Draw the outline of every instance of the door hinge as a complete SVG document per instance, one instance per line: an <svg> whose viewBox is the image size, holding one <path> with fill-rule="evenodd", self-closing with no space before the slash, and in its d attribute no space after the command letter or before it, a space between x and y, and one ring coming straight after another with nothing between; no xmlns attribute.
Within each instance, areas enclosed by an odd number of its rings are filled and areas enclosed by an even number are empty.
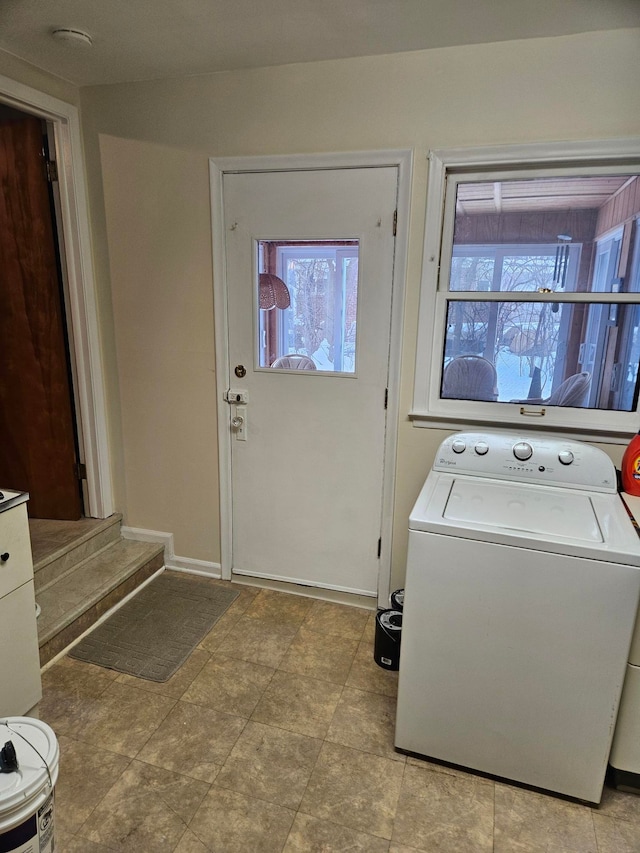
<svg viewBox="0 0 640 853"><path fill-rule="evenodd" d="M388 388L385 388L384 401L384 409L386 410L388 407Z"/></svg>
<svg viewBox="0 0 640 853"><path fill-rule="evenodd" d="M381 556L382 541L381 538L379 538L377 546L377 557L380 558Z"/></svg>
<svg viewBox="0 0 640 853"><path fill-rule="evenodd" d="M397 232L397 223L398 213L397 208L394 212L393 219L393 236L396 236Z"/></svg>
<svg viewBox="0 0 640 853"><path fill-rule="evenodd" d="M78 480L87 480L87 471L85 463L76 463L76 476Z"/></svg>
<svg viewBox="0 0 640 853"><path fill-rule="evenodd" d="M56 161L47 160L46 164L47 174L47 179L49 183L58 182L58 172L57 165Z"/></svg>

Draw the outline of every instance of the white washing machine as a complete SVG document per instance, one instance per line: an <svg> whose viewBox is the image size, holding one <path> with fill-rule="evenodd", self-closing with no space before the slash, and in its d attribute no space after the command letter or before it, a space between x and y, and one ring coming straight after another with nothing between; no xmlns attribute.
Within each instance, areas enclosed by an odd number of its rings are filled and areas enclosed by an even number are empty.
<svg viewBox="0 0 640 853"><path fill-rule="evenodd" d="M396 748L595 803L600 801L640 592L640 541L617 492L615 468L605 453L585 443L507 432L462 432L445 439L411 514L397 709Z"/></svg>

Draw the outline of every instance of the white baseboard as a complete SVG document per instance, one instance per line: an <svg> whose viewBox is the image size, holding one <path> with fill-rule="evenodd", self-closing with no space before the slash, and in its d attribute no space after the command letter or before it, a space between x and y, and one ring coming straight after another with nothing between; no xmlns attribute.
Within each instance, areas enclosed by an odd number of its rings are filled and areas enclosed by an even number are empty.
<svg viewBox="0 0 640 853"><path fill-rule="evenodd" d="M147 542L154 542L163 545L165 550L165 559L174 557L174 538L172 533L150 530L146 529L121 526L121 535L126 539Z"/></svg>
<svg viewBox="0 0 640 853"><path fill-rule="evenodd" d="M221 566L217 563L190 558L176 556L165 560L165 568L177 571L220 579L221 577Z"/></svg>
<svg viewBox="0 0 640 853"><path fill-rule="evenodd" d="M174 537L172 533L122 526L121 531L123 538L132 540L158 543L164 545L164 557L165 567L169 569L216 578L221 578L221 565L217 563L186 557L176 556L174 548Z"/></svg>

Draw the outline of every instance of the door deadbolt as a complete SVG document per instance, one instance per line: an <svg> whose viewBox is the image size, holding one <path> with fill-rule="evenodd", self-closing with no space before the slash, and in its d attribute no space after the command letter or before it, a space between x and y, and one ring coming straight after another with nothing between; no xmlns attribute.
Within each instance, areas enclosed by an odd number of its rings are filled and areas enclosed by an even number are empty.
<svg viewBox="0 0 640 853"><path fill-rule="evenodd" d="M243 378L246 374L246 369L243 364L242 366L241 364L235 367L234 372L237 378Z"/></svg>

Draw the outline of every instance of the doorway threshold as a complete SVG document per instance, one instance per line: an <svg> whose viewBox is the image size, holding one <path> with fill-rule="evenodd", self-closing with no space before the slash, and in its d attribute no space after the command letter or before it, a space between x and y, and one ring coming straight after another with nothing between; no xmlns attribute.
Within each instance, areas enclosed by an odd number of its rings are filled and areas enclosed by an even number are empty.
<svg viewBox="0 0 640 853"><path fill-rule="evenodd" d="M256 576L234 573L232 572L232 582L237 584L269 589L296 595L367 609L373 611L377 610L377 603L375 597L356 594L313 586L275 580Z"/></svg>

